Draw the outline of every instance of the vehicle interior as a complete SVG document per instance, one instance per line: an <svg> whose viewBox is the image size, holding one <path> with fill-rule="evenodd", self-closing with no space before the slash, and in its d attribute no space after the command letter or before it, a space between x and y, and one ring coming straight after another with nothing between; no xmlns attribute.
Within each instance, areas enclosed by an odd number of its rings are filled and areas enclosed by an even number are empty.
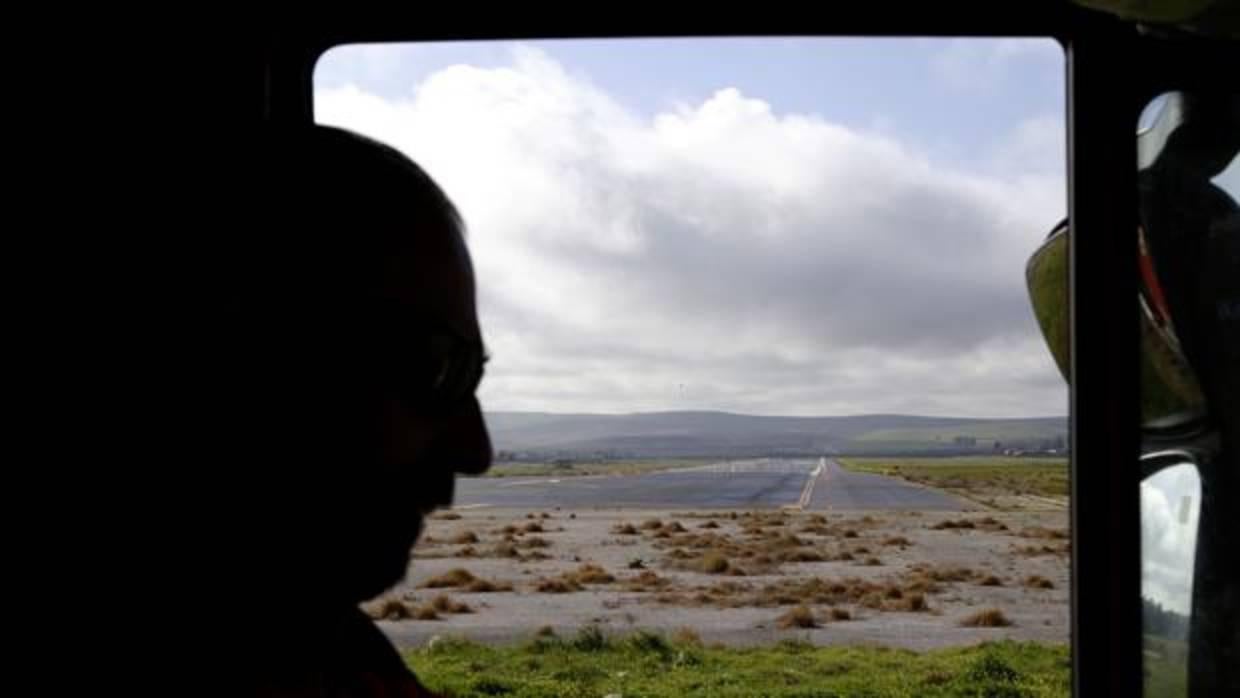
<svg viewBox="0 0 1240 698"><path fill-rule="evenodd" d="M1056 255L1067 278L1048 282L1058 296L1031 299L1051 352L1070 387L1071 517L1071 644L1073 696L1142 695L1143 658L1141 482L1167 469L1191 464L1200 477L1200 506L1193 569L1187 696L1235 695L1240 688L1240 583L1235 542L1240 536L1240 518L1229 511L1240 496L1240 238L1235 201L1209 182L1240 152L1240 100L1234 68L1240 65L1240 4L1232 2L1132 3L1093 0L1080 2L926 3L907 8L871 3L812 11L724 11L708 21L674 20L614 7L519 16L509 11L437 16L415 8L378 11L354 7L274 13L237 27L210 47L210 73L196 88L224 147L207 154L193 178L226 183L213 189L199 225L230 220L245 205L227 184L271 129L314 123L313 73L320 55L343 44L456 40L724 36L978 36L1051 37L1063 46L1066 57L1069 210L1066 222L1040 221L1051 234L1042 250L1031 249L1030 287L1050 255ZM1172 96L1138 139L1136 126L1146 105L1168 93ZM220 279L238 272L206 246L197 253ZM1139 271L1149 257L1156 272L1144 278ZM261 236L261 226L238 234Z"/></svg>

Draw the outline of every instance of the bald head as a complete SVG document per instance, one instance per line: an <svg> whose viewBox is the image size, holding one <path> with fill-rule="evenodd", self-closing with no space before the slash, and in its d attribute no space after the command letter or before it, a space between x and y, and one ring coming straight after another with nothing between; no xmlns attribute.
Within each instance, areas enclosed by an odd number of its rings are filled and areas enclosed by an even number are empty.
<svg viewBox="0 0 1240 698"><path fill-rule="evenodd" d="M377 284L393 250L468 259L463 246L461 217L442 189L415 163L391 147L341 129L318 126L273 129L263 135L259 165L249 177L260 236L242 236L240 251L252 261L253 280L278 293L275 283L305 285L307 291L350 292Z"/></svg>
<svg viewBox="0 0 1240 698"><path fill-rule="evenodd" d="M252 539L269 586L295 584L315 601L353 603L377 594L404 576L410 550L428 512L451 501L456 472L479 473L490 465L491 447L477 402L468 391L448 402L436 394L418 394L421 379L451 366L463 372L467 391L481 366L481 333L476 319L474 281L459 215L445 194L420 167L392 148L336 128L300 127L266 133L258 167L253 171L255 226L237 234L238 274L234 300L241 322L239 352L248 384L241 387L251 436L260 444L257 467L243 473L244 490L252 499Z"/></svg>

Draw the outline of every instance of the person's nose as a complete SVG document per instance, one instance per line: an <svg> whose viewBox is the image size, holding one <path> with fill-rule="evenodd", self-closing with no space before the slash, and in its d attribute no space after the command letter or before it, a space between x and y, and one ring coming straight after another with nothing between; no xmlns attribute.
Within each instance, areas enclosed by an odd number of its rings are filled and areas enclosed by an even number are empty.
<svg viewBox="0 0 1240 698"><path fill-rule="evenodd" d="M476 397L471 397L468 403L458 414L454 415L448 432L444 436L445 443L450 444L453 455L451 464L454 471L466 475L481 475L491 466L493 456L492 445L479 402Z"/></svg>

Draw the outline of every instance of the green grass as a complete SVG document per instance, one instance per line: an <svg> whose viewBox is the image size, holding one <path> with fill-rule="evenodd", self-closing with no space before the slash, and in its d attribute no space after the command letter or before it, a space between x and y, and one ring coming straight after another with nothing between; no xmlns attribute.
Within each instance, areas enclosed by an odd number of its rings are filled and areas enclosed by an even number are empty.
<svg viewBox="0 0 1240 698"><path fill-rule="evenodd" d="M1146 634L1144 638L1144 647L1143 668L1145 695L1163 698L1175 698L1187 695L1187 667L1188 657L1187 644L1182 641L1172 640Z"/></svg>
<svg viewBox="0 0 1240 698"><path fill-rule="evenodd" d="M1066 496L1069 492L1069 474L1066 459L994 457L982 456L951 458L854 458L838 459L841 464L851 470L901 477L914 482L951 491L977 500L1004 494L1029 494L1043 496Z"/></svg>
<svg viewBox="0 0 1240 698"><path fill-rule="evenodd" d="M549 462L532 463L520 462L503 462L494 464L485 474L486 477L553 477L595 475L631 475L677 468L699 466L709 462L689 459L653 459L649 460L635 460L588 462L575 462L571 464L560 464Z"/></svg>
<svg viewBox="0 0 1240 698"><path fill-rule="evenodd" d="M1015 697L1068 696L1070 692L1070 660L1067 646L1003 641L974 647L942 649L923 653L877 647L816 647L796 640L761 648L704 647L694 641L676 642L646 631L619 640L586 628L575 638L540 637L524 645L492 647L454 639L441 639L428 648L408 652L405 659L429 689L459 698L502 695L519 698L621 695L630 698L709 696L713 698L867 696L873 697L1010 696Z"/></svg>
<svg viewBox="0 0 1240 698"><path fill-rule="evenodd" d="M995 442L1042 440L1051 439L1063 433L1063 429L1034 423L1015 422L1015 423L983 424L969 424L952 427L941 427L877 429L866 432L856 437L855 441L863 444L871 442L882 442L890 445L905 444L917 444L931 446L949 447L953 445L953 439L958 436L974 437L980 445L991 446Z"/></svg>

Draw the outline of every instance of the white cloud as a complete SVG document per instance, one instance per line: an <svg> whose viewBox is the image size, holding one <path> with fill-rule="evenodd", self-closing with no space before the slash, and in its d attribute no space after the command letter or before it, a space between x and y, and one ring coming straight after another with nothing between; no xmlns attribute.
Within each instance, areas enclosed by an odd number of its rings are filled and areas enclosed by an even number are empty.
<svg viewBox="0 0 1240 698"><path fill-rule="evenodd" d="M1140 486L1142 532L1142 595L1182 614L1189 614L1200 502L1200 479L1194 466L1186 464L1164 469L1146 479Z"/></svg>
<svg viewBox="0 0 1240 698"><path fill-rule="evenodd" d="M1024 263L1046 229L1064 214L1063 172L1013 164L1006 173L972 173L929 161L889 135L858 132L813 116L780 113L775 106L730 87L647 120L535 50L518 51L509 67L488 69L457 65L430 75L407 100L383 99L346 85L316 93L318 121L348 127L394 145L422 164L448 192L466 217L480 286L480 314L494 357L482 395L487 409L626 411L648 409L717 408L751 412L821 414L884 411L993 416L1064 413L1067 394L1031 319L1023 284ZM1053 138L1042 120L1018 127L1011 147L1016 154Z"/></svg>

